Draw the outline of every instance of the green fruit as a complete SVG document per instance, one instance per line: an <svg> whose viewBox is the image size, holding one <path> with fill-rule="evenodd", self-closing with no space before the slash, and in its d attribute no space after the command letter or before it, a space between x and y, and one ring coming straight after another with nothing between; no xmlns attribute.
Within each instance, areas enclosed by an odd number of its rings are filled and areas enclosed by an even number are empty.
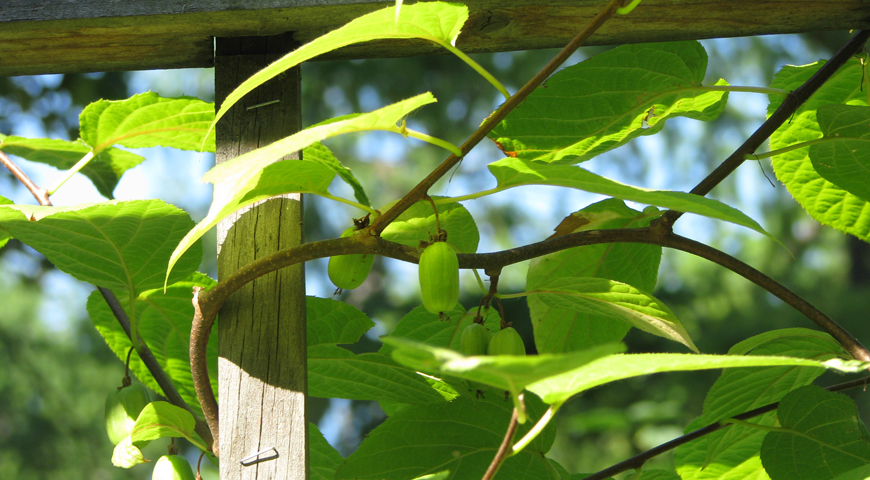
<svg viewBox="0 0 870 480"><path fill-rule="evenodd" d="M482 355L486 355L491 336L489 330L481 324L477 323L472 323L463 330L460 340L460 349L463 354L467 356Z"/></svg>
<svg viewBox="0 0 870 480"><path fill-rule="evenodd" d="M105 409L106 428L110 441L116 445L130 434L142 409L151 401L150 393L146 387L141 384L135 383L110 393L106 400Z"/></svg>
<svg viewBox="0 0 870 480"><path fill-rule="evenodd" d="M195 478L190 464L184 457L177 455L164 455L158 459L154 467L152 475L152 480L194 480Z"/></svg>
<svg viewBox="0 0 870 480"><path fill-rule="evenodd" d="M526 355L525 347L522 339L515 329L508 327L494 334L489 343L487 350L487 355Z"/></svg>
<svg viewBox="0 0 870 480"><path fill-rule="evenodd" d="M429 245L421 255L419 263L419 278L423 304L428 311L435 314L451 311L457 304L459 296L459 271L457 255L453 248L445 242L436 242Z"/></svg>
<svg viewBox="0 0 870 480"><path fill-rule="evenodd" d="M367 277L372 267L374 256L373 254L353 254L349 255L339 255L331 257L328 264L328 274L331 281L339 288L345 290L349 290L359 287ZM351 227L342 234L342 238L351 236L358 231L355 227Z"/></svg>

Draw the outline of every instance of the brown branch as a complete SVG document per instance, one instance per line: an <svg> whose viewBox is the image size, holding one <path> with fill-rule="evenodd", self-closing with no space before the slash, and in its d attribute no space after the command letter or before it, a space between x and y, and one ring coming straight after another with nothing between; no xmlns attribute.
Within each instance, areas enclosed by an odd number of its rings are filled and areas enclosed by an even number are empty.
<svg viewBox="0 0 870 480"><path fill-rule="evenodd" d="M706 245L671 233L662 228L648 228L591 230L564 235L521 247L491 253L458 255L460 268L499 271L505 266L574 247L608 243L639 243L657 245L684 251L709 260L738 274L773 294L806 316L838 341L857 359L869 361L870 354L860 342L817 308L784 286L750 266L733 257ZM205 361L205 348L218 311L229 296L244 285L261 276L287 266L310 260L342 254L374 253L383 256L417 264L419 257L417 249L362 233L353 236L304 244L274 253L255 261L236 271L210 290L200 290L194 299L195 311L190 347L191 366L194 384L209 423L214 425L213 434L217 439L217 404L211 388Z"/></svg>
<svg viewBox="0 0 870 480"><path fill-rule="evenodd" d="M493 459L481 480L491 480L497 472L507 454L511 449L512 440L518 425L518 411L515 406L505 435ZM521 405L523 401L522 394L520 394L519 400Z"/></svg>
<svg viewBox="0 0 870 480"><path fill-rule="evenodd" d="M853 56L861 51L870 36L870 29L859 32L809 79L797 89L789 93L774 113L736 150L721 164L695 187L690 193L704 196L720 183L745 161L746 156L753 153L786 121L826 82ZM657 222L670 229L675 221L684 213L677 211L667 211Z"/></svg>
<svg viewBox="0 0 870 480"><path fill-rule="evenodd" d="M184 400L175 388L170 378L162 368L150 349L139 335L137 352L141 360L162 390L164 395L169 402L190 412L196 421L195 430L209 446L212 441L212 437L207 425L202 421L188 404ZM41 206L52 206L47 189L37 186L26 173L22 170L0 150L0 161L31 193ZM107 288L96 286L103 297L117 321L132 342L132 333L129 319L117 298L112 291Z"/></svg>
<svg viewBox="0 0 870 480"><path fill-rule="evenodd" d="M699 242L673 234L666 234L661 245L690 253L718 264L742 276L771 293L806 316L818 326L837 340L843 348L855 358L864 361L870 361L870 352L855 338L847 331L824 313L804 299L776 281L741 261L714 248Z"/></svg>
<svg viewBox="0 0 870 480"><path fill-rule="evenodd" d="M211 317L208 322L204 323L198 299L202 287L194 287L193 303L194 313L191 329L189 348L192 378L194 383L194 387L205 417L212 441L208 445L215 456L219 458L219 422L218 405L209 378L206 353L208 340L215 317Z"/></svg>
<svg viewBox="0 0 870 480"><path fill-rule="evenodd" d="M36 186L25 172L20 169L4 152L0 151L0 163L8 169L31 193L41 206L51 206L48 190L44 188Z"/></svg>
<svg viewBox="0 0 870 480"><path fill-rule="evenodd" d="M577 49L615 13L617 8L622 6L623 0L610 0L600 12L537 74L493 113L483 123L466 141L460 148L461 152L466 155L496 126L530 94L561 66ZM370 228L373 234L378 235L393 221L402 213L427 195L428 190L441 178L449 172L463 157L452 154L434 170L386 212L374 220Z"/></svg>
<svg viewBox="0 0 870 480"><path fill-rule="evenodd" d="M636 470L642 467L648 460L713 432L733 425L724 419L657 446L619 463L584 478L584 480L603 480L614 475L630 470ZM746 420L774 410L778 407L779 403L775 402L729 418L740 420ZM870 376L859 379L827 387L827 391L836 392L867 385L870 381Z"/></svg>

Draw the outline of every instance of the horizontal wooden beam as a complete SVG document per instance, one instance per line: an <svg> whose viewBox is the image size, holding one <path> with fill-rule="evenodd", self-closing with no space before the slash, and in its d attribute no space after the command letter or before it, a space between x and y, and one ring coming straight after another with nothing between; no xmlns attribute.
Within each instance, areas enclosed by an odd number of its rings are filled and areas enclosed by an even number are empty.
<svg viewBox="0 0 870 480"><path fill-rule="evenodd" d="M214 37L258 36L293 32L296 39L304 43L367 12L394 4L394 0L163 0L137 1L95 0L0 0L0 76L60 73L200 67L213 66ZM595 45L870 28L870 0L644 0L632 14L611 19L588 43ZM487 52L562 47L607 0L466 0L471 15L456 46L467 52ZM323 58L336 59L390 57L443 53L435 46L424 42L375 42L345 48Z"/></svg>

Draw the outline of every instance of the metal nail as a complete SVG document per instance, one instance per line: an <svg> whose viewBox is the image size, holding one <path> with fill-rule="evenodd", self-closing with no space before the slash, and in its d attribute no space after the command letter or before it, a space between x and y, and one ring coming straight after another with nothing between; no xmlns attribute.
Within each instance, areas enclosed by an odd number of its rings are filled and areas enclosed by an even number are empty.
<svg viewBox="0 0 870 480"><path fill-rule="evenodd" d="M248 456L240 460L241 465L245 466L249 466L266 461L278 458L279 454L275 447L270 447L270 448L263 450ZM274 455L263 458L256 458L270 451L274 451Z"/></svg>

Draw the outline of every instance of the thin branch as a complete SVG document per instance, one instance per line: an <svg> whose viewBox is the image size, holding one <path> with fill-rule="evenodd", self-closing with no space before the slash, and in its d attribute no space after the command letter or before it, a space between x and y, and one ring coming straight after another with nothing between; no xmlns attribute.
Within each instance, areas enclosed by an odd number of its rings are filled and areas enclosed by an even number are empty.
<svg viewBox="0 0 870 480"><path fill-rule="evenodd" d="M511 450L511 443L517 427L518 425L518 411L516 407L513 410L511 418L505 435L502 442L493 459L481 480L491 480L497 472L502 463Z"/></svg>
<svg viewBox="0 0 870 480"><path fill-rule="evenodd" d="M175 388L171 380L157 361L152 352L140 336L137 351L142 361L162 390L165 397L173 404L186 410L192 414L196 421L195 430L209 446L212 441L212 437L207 425L202 421L184 400ZM41 206L52 206L47 189L38 186L4 153L0 150L0 161L31 193ZM130 321L120 303L112 291L106 288L97 286L98 290L102 295L113 314L128 337L132 341Z"/></svg>
<svg viewBox="0 0 870 480"><path fill-rule="evenodd" d="M176 390L171 379L162 368L151 350L140 336L136 351L142 361L162 390L164 395L170 403L185 409L193 415L196 421L195 432L210 446L213 440L207 424L202 421ZM117 298L111 290L103 287L97 287L115 317L128 337L132 337L130 321Z"/></svg>
<svg viewBox="0 0 870 480"><path fill-rule="evenodd" d="M797 89L789 93L775 112L733 153L690 192L699 195L704 196L720 183L745 161L746 156L753 153L786 121L842 66L853 56L861 51L870 36L870 30L863 30L858 33L809 79ZM683 212L675 211L668 211L657 222L664 226L670 228Z"/></svg>
<svg viewBox="0 0 870 480"><path fill-rule="evenodd" d="M818 326L837 340L843 348L855 358L864 361L870 361L870 353L860 342L841 326L807 301L784 286L745 263L710 246L690 239L673 234L667 234L662 245L696 255L718 264L742 276L771 293L806 316Z"/></svg>
<svg viewBox="0 0 870 480"><path fill-rule="evenodd" d="M20 169L4 152L0 151L0 163L8 169L31 193L41 206L50 206L49 194L47 189L35 185L25 172Z"/></svg>
<svg viewBox="0 0 870 480"><path fill-rule="evenodd" d="M664 443L624 461L607 468L585 478L584 480L602 480L622 472L639 469L650 459L711 433L731 425L726 418L717 422L701 428L680 437ZM870 376L859 379L831 386L825 387L828 391L836 392L867 385L870 381ZM731 417L737 420L746 420L774 410L778 407L779 403L777 402Z"/></svg>
<svg viewBox="0 0 870 480"><path fill-rule="evenodd" d="M494 128L534 90L540 85L551 75L596 31L611 17L622 4L624 0L610 0L604 8L536 75L492 114L484 122L468 139L460 148L463 156L452 154L407 194L386 212L374 220L370 228L372 233L379 234L402 213L425 196L434 183L445 175L466 155Z"/></svg>

